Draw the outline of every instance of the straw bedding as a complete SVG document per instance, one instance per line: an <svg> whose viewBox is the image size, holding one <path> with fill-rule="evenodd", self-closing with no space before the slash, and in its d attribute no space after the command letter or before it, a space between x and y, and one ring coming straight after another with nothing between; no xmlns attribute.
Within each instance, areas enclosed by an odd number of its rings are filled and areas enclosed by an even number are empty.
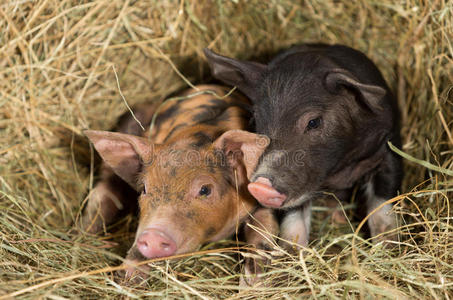
<svg viewBox="0 0 453 300"><path fill-rule="evenodd" d="M178 298L290 298L300 296L312 298L420 298L451 299L453 295L453 233L451 212L453 155L453 83L453 7L451 2L440 0L372 1L284 1L233 0L203 1L143 1L7 0L0 4L0 300L16 297L27 299L92 299L156 297ZM209 80L210 76L202 51L205 46L232 57L265 61L279 50L301 42L341 43L361 50L374 60L398 97L401 114L403 148L406 174L400 196L395 199L395 209L404 221L398 231L401 241L393 250L386 250L365 240L361 221L336 226L322 210L322 205L316 206L310 249L297 257L277 249L261 285L248 288L238 287L243 256L237 253L241 243L225 241L203 247L195 254L168 261L151 262L150 280L140 285L120 285L115 280L113 271L119 266L133 238L135 219L131 216L124 217L103 236L92 236L71 231L72 225L80 214L80 208L96 177L92 151L81 134L84 128L109 130L127 109L126 105L158 100L188 85ZM349 215L353 210L353 204L344 207Z"/></svg>

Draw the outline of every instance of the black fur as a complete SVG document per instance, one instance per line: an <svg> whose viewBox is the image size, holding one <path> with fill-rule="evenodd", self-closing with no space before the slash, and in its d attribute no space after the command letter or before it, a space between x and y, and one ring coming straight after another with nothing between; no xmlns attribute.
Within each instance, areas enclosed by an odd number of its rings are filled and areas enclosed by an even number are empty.
<svg viewBox="0 0 453 300"><path fill-rule="evenodd" d="M252 180L260 176L269 178L274 188L288 196L282 207L294 207L301 204L301 196L314 195L326 191L346 191L356 184L372 180L376 196L386 198L396 195L402 179L401 159L388 148L387 142L391 141L395 146L400 146L397 103L376 66L362 52L340 45L306 44L291 48L278 55L267 65L250 62L238 61L206 51L207 56L214 76L228 84L236 86L250 98L254 105L254 117L257 133L269 136L272 142L262 156ZM317 118L321 120L319 128L309 129L306 123ZM273 159L271 153L284 154L288 159ZM299 152L299 160L294 160Z"/></svg>

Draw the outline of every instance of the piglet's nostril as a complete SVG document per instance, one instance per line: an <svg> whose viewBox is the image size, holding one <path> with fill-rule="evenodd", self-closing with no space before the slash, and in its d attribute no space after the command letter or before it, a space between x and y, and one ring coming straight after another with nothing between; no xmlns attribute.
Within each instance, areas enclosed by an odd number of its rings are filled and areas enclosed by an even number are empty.
<svg viewBox="0 0 453 300"><path fill-rule="evenodd" d="M167 243L163 243L165 242L161 243L161 248L167 250L171 247L171 244Z"/></svg>
<svg viewBox="0 0 453 300"><path fill-rule="evenodd" d="M137 246L144 248L149 246L148 245L147 241L143 241L140 240L137 242Z"/></svg>

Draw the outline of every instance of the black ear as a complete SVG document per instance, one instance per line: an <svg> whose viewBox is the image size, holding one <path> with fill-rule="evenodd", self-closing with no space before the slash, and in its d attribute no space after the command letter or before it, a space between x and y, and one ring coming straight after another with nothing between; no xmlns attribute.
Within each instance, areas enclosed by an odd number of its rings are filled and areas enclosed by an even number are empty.
<svg viewBox="0 0 453 300"><path fill-rule="evenodd" d="M237 86L240 91L241 91L252 100L255 100L256 87L260 80L264 71L266 70L266 65L254 62L245 61L241 61L219 55L210 50L205 47L204 52L207 59L213 75L216 78L231 86Z"/></svg>
<svg viewBox="0 0 453 300"><path fill-rule="evenodd" d="M387 92L385 88L375 85L365 84L360 82L351 74L347 71L343 69L335 69L327 73L325 77L325 86L327 90L331 93L338 93L341 88L347 88L356 92L362 101L373 111L378 111L383 109L381 100L383 99Z"/></svg>

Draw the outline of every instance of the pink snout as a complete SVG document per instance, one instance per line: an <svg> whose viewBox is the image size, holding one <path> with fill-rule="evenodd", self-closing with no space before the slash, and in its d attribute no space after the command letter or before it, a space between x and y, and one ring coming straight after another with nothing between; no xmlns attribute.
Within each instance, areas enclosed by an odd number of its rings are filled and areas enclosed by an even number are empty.
<svg viewBox="0 0 453 300"><path fill-rule="evenodd" d="M151 258L166 257L175 254L177 247L175 241L165 233L157 229L151 228L152 229L147 229L138 237L136 245L141 254L147 258Z"/></svg>
<svg viewBox="0 0 453 300"><path fill-rule="evenodd" d="M286 199L286 195L280 193L272 187L272 185L269 179L263 177L259 177L255 182L248 184L248 190L263 206L275 208L281 207L283 203Z"/></svg>

